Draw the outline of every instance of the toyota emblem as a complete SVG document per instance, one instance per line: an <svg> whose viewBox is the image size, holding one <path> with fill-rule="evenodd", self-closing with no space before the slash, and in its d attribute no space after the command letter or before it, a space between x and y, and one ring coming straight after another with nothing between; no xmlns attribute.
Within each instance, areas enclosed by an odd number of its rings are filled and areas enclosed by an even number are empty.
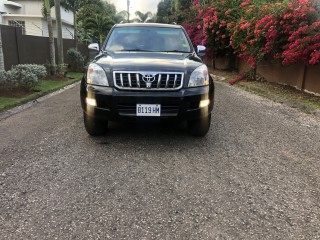
<svg viewBox="0 0 320 240"><path fill-rule="evenodd" d="M151 88L152 82L154 82L156 78L155 79L155 75L149 74L145 74L147 75L143 75L142 80L146 83L146 87L149 88Z"/></svg>
<svg viewBox="0 0 320 240"><path fill-rule="evenodd" d="M155 79L155 75L147 74L148 75L143 75L142 79L143 79L144 82L148 83L152 83Z"/></svg>

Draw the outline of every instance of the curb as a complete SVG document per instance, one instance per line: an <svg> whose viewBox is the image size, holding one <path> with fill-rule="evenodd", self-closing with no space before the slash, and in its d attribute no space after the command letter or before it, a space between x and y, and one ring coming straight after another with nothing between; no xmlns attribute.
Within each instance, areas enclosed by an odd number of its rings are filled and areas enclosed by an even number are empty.
<svg viewBox="0 0 320 240"><path fill-rule="evenodd" d="M0 121L10 117L11 116L21 112L31 107L36 104L41 102L45 100L61 93L76 86L80 84L80 81L79 81L60 89L38 98L30 101L26 103L15 107L11 109L7 110L2 113L0 113Z"/></svg>

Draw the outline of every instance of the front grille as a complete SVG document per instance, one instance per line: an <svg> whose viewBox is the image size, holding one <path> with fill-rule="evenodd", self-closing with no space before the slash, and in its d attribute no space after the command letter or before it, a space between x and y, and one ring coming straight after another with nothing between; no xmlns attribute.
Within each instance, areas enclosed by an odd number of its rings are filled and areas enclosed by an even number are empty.
<svg viewBox="0 0 320 240"><path fill-rule="evenodd" d="M114 71L113 75L115 87L120 89L133 90L177 90L183 87L183 82L184 74L179 72L138 72Z"/></svg>

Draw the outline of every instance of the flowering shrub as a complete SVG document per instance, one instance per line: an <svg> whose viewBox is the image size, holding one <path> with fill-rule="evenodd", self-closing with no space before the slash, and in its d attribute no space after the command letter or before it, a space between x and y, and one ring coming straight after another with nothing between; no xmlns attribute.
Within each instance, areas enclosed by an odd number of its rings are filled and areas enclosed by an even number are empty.
<svg viewBox="0 0 320 240"><path fill-rule="evenodd" d="M204 39L205 37L202 30L203 26L202 16L200 6L199 4L195 4L192 8L188 9L185 9L183 12L184 17L183 18L185 19L183 23L182 24L194 45L204 45ZM197 0L194 1L197 2Z"/></svg>
<svg viewBox="0 0 320 240"><path fill-rule="evenodd" d="M319 63L320 59L319 53L320 49L320 23L319 12L314 1L306 1L300 0L293 3L288 4L286 11L280 16L280 24L282 28L283 33L281 34L286 34L288 38L288 43L284 45L284 50L282 56L283 61L281 63L286 64L294 63L298 61L302 61L308 64L313 65Z"/></svg>
<svg viewBox="0 0 320 240"><path fill-rule="evenodd" d="M203 10L203 31L205 35L204 39L207 46L213 51L216 56L219 56L229 54L233 52L233 50L230 44L230 29L234 28L234 23L238 15L238 9L237 2L233 0L226 0L224 1L217 1L214 7L206 6Z"/></svg>
<svg viewBox="0 0 320 240"><path fill-rule="evenodd" d="M277 47L279 46L276 38L278 35L278 30L276 26L277 20L275 16L284 9L284 4L269 2L267 5L266 2L256 1L249 2L248 0L240 4L241 13L242 17L238 21L233 29L231 29L231 38L230 43L235 51L239 56L244 58L244 60L254 68L258 62L267 55L271 55L275 52L278 52Z"/></svg>
<svg viewBox="0 0 320 240"><path fill-rule="evenodd" d="M198 0L195 0L191 10L192 14L186 16L183 23L194 44L201 44L206 45L215 56L233 53L243 58L249 64L253 67L263 58L278 59L285 65L295 63L301 61L311 65L320 63L320 15L319 9L315 0L292 0L277 2L274 0L213 0L209 3L205 4Z"/></svg>
<svg viewBox="0 0 320 240"><path fill-rule="evenodd" d="M194 45L206 45L210 53L212 53L216 56L223 55L233 52L230 45L230 33L227 29L232 27L232 24L226 24L232 22L237 14L237 10L236 3L238 1L232 0L218 1L213 5L209 4L204 1L195 0L193 6L190 11L192 14L188 15L182 25L184 26L192 41Z"/></svg>

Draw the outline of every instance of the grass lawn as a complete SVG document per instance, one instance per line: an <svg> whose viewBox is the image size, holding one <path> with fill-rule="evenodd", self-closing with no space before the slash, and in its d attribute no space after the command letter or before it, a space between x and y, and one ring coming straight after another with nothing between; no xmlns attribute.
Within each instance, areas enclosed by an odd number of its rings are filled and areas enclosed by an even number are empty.
<svg viewBox="0 0 320 240"><path fill-rule="evenodd" d="M78 81L82 78L83 74L84 73L82 73L71 72L67 74L67 77L71 79L67 80L61 80L49 79L41 81L35 88L35 91L32 92L28 95L18 98L4 97L0 95L0 112L12 107L17 106L40 97L51 92L53 92Z"/></svg>
<svg viewBox="0 0 320 240"><path fill-rule="evenodd" d="M284 100L285 101L290 101L293 108L296 105L306 105L308 109L304 109L308 112L308 110L316 109L320 110L320 97L310 94L301 91L289 86L266 82L240 82L236 85L248 91L253 92L266 97L273 98L278 98L280 102Z"/></svg>

